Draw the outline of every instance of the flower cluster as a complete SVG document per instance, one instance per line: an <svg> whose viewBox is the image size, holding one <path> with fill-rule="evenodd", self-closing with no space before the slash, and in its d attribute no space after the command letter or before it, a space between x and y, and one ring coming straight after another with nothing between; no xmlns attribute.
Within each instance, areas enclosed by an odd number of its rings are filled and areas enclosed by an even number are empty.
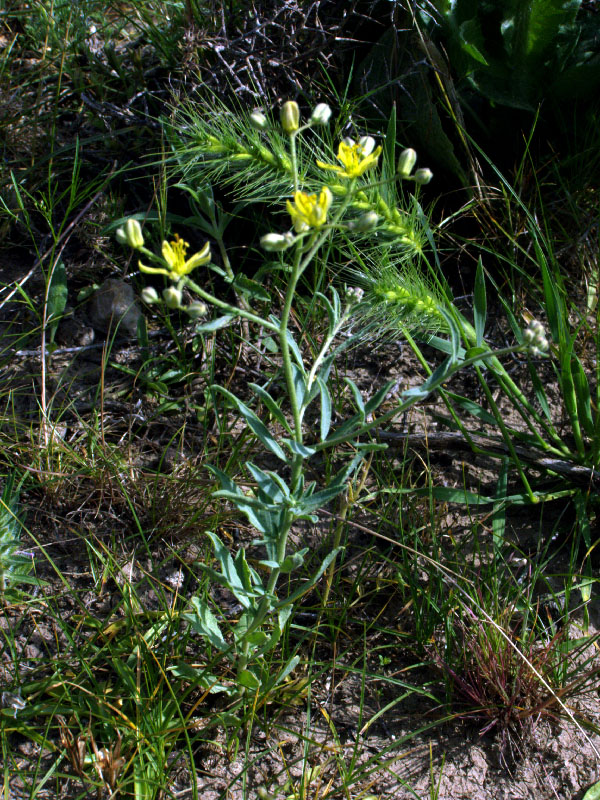
<svg viewBox="0 0 600 800"><path fill-rule="evenodd" d="M192 319L197 319L206 312L206 305L198 300L184 307L182 289L187 275L198 267L208 264L211 260L210 244L207 242L200 251L187 258L189 243L184 241L177 233L171 242L162 241L161 256L157 256L146 248L140 223L135 218L130 218L116 232L116 237L119 242L128 245L161 266L151 267L139 262L139 268L143 273L164 275L177 284L166 287L162 292L162 300L169 309L180 309L186 311ZM148 305L160 303L161 299L154 287L145 287L141 292L142 300Z"/></svg>

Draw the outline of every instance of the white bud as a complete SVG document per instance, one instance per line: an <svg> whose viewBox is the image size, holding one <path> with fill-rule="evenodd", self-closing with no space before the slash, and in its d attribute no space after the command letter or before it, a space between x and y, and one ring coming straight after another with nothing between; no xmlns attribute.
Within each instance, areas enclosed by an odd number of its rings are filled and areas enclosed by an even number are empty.
<svg viewBox="0 0 600 800"><path fill-rule="evenodd" d="M182 291L175 287L171 286L163 289L162 296L164 301L168 308L173 309L177 309L181 308L182 300Z"/></svg>
<svg viewBox="0 0 600 800"><path fill-rule="evenodd" d="M185 308L186 313L194 320L206 315L207 307L205 303L201 301L194 301Z"/></svg>
<svg viewBox="0 0 600 800"><path fill-rule="evenodd" d="M142 289L141 294L141 298L143 302L149 305L155 304L160 301L159 297L154 287L148 286Z"/></svg>
<svg viewBox="0 0 600 800"><path fill-rule="evenodd" d="M127 244L133 249L138 250L144 246L144 240L141 227L139 223L136 219L131 218L126 221L124 226L118 228L115 235L118 241L122 244Z"/></svg>
<svg viewBox="0 0 600 800"><path fill-rule="evenodd" d="M419 168L414 174L413 178L415 182L420 185L425 185L429 183L432 179L433 175L432 171L428 168Z"/></svg>
<svg viewBox="0 0 600 800"><path fill-rule="evenodd" d="M251 113L249 118L251 126L256 130L266 130L269 125L267 117L259 110L255 110L255 111Z"/></svg>
<svg viewBox="0 0 600 800"><path fill-rule="evenodd" d="M332 113L331 108L325 102L317 104L312 113L310 120L311 124L316 125L327 125L331 117Z"/></svg>
<svg viewBox="0 0 600 800"><path fill-rule="evenodd" d="M360 147L362 155L366 156L370 155L373 151L375 147L376 143L374 138L370 136L364 136L360 138L358 143Z"/></svg>
<svg viewBox="0 0 600 800"><path fill-rule="evenodd" d="M352 229L358 232L363 233L373 230L377 225L380 219L380 217L373 211L369 211L361 216L352 223Z"/></svg>
<svg viewBox="0 0 600 800"><path fill-rule="evenodd" d="M407 148L400 153L398 160L397 169L398 173L401 178L408 178L410 175L415 165L417 158L417 154L415 150L411 148Z"/></svg>
<svg viewBox="0 0 600 800"><path fill-rule="evenodd" d="M294 237L289 232L283 235L275 233L270 233L261 237L260 242L262 248L269 252L280 252L289 248L295 241Z"/></svg>

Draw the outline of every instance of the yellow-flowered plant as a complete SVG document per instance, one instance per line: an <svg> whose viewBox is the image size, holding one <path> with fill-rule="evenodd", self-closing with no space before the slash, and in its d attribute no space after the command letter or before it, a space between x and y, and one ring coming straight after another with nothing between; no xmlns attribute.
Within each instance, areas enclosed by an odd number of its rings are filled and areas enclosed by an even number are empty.
<svg viewBox="0 0 600 800"><path fill-rule="evenodd" d="M206 243L203 248L188 259L185 258L190 244L182 239L177 233L172 242L162 241L162 260L166 266L162 267L149 267L139 262L140 270L145 273L165 275L173 281L177 281L198 267L208 264L211 259L210 244Z"/></svg>
<svg viewBox="0 0 600 800"><path fill-rule="evenodd" d="M398 237L411 230L411 216L383 198L378 189L384 179L391 186L385 197L392 196L393 175L376 177L368 187L356 180L377 164L383 149L370 136L340 142L336 165L316 161L318 167L336 174L329 186L323 185L304 139L306 130L327 125L332 115L330 107L320 102L303 124L298 103L289 100L282 108L279 125L259 109L243 117L249 121L231 124L231 114L203 115L201 172L193 187L182 183L190 195L196 223L218 245L221 263L208 268L229 283L225 297L215 296L209 282L195 282L188 273L211 260L209 246L187 259L188 244L179 237L162 244L162 255L154 255L143 246L143 233L135 220L125 222L118 234L118 240L137 250L152 267L140 266L142 272L166 275L171 283L160 293L151 286L143 290L145 303L188 314L197 336L216 331L241 317L247 346L252 346L250 322L267 335L281 356L276 381L281 400L269 394L269 380L249 387L272 416L263 418L226 386L211 385L210 397L224 399L220 420L232 409L281 468L264 469L249 461L245 466L254 486L252 493L216 466L207 466L220 486L214 496L226 499L255 528L266 551L262 574L250 567L242 548L233 559L218 535L207 530L220 571L202 562L198 565L227 588L245 609L237 626L217 618L201 593L193 597L185 619L224 657L231 658L236 679L230 687L218 676L203 671L201 680L253 703L267 696L294 669L300 658L295 655L274 675L268 653L278 644L300 592L287 593L288 575L301 568L309 548L289 552L288 539L296 520L316 520L320 508L340 496L353 498L353 481L363 486L371 461L360 467L365 455L380 448L378 443L364 441L365 434L409 408L439 386L459 367L458 356L434 372L423 388L408 391L393 409L378 413L393 384L362 398L360 389L347 379L362 411L344 422L333 415L331 371L336 355L360 340L365 332L358 319L365 319L370 330L382 329L391 309L403 324L408 316L434 318L435 329L455 325L453 316L442 312L443 299L435 297L416 279L404 289L401 274L390 270L365 274L371 251L385 261L389 252L383 235ZM261 248L271 255L264 268L280 270L285 291L281 305L271 302L270 284L233 272L223 234L231 216L222 212L209 184L212 178L222 178L225 165L236 177L230 184L243 193L248 185L255 200L262 195L263 183L279 205L285 194L286 230L266 232L260 239ZM303 274L317 258L346 257L345 251L329 246L334 240L357 255L361 286L340 293L331 285L326 295L315 290L315 298L327 326L316 350L302 347L295 339L295 302ZM352 448L352 459L320 486L308 480L307 458L317 453L338 453L338 447ZM300 593L316 583L326 571L331 586L343 527L338 525L330 551ZM411 152L403 158L397 177L408 180L416 158ZM211 306L222 315L204 322L199 321ZM269 176L280 174L276 192L269 184ZM373 234L361 257L360 242ZM460 342L460 332L452 328L452 342ZM354 318L354 330L341 336ZM530 341L542 341L535 330ZM380 307L381 316L371 320Z"/></svg>
<svg viewBox="0 0 600 800"><path fill-rule="evenodd" d="M342 166L328 164L321 161L316 162L320 168L336 172L341 178L352 179L360 177L370 168L376 165L382 150L381 146L374 148L374 140L370 137L364 137L358 142L348 139L340 142L337 157Z"/></svg>
<svg viewBox="0 0 600 800"><path fill-rule="evenodd" d="M331 192L327 187L323 187L318 198L316 194L308 194L301 191L294 192L294 203L288 200L286 204L287 209L292 219L294 228L297 233L301 233L311 229L319 229L327 222L327 214L331 205L333 197Z"/></svg>

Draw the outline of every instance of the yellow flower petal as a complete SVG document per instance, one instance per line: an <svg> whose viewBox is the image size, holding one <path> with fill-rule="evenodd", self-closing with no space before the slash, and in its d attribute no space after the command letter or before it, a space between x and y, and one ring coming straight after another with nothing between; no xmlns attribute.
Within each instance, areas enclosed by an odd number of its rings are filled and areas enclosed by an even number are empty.
<svg viewBox="0 0 600 800"><path fill-rule="evenodd" d="M138 264L140 271L150 274L161 274L166 276L170 276L170 273L166 269L162 268L157 268L149 267L145 265L139 260Z"/></svg>
<svg viewBox="0 0 600 800"><path fill-rule="evenodd" d="M336 172L342 177L350 179L359 177L363 175L365 171L376 164L382 151L381 145L372 150L371 137L364 137L364 141L357 143L340 142L338 150L337 159L341 162L342 166L332 165L319 161L316 162L320 168Z"/></svg>

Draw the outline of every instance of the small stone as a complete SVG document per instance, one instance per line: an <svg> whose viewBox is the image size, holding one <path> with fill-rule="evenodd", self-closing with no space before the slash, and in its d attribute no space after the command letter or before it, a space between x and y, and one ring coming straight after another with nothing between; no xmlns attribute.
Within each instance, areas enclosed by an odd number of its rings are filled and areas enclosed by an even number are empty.
<svg viewBox="0 0 600 800"><path fill-rule="evenodd" d="M136 336L138 323L141 313L134 291L130 285L119 279L107 279L91 298L88 311L90 321L96 331L106 334L116 331L117 336L131 338Z"/></svg>

